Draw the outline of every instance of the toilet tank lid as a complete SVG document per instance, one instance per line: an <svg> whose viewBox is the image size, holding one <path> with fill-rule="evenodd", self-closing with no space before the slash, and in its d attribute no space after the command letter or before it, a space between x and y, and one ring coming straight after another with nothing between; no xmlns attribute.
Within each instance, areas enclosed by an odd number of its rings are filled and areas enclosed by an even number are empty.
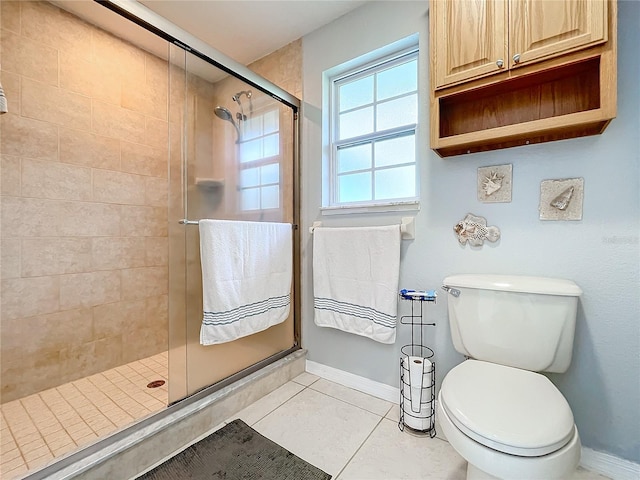
<svg viewBox="0 0 640 480"><path fill-rule="evenodd" d="M459 274L446 277L443 281L444 285L455 287L528 293L565 296L579 296L583 293L578 285L570 280L566 279L543 277L512 275L482 274Z"/></svg>

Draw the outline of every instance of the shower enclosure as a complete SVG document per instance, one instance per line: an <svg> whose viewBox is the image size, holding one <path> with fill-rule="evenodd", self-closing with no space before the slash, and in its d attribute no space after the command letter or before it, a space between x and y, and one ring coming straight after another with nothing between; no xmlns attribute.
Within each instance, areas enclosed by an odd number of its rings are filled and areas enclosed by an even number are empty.
<svg viewBox="0 0 640 480"><path fill-rule="evenodd" d="M133 2L2 2L1 78L10 112L0 116L2 167L2 293L0 341L2 361L2 443L0 465L3 478L13 478L115 433L203 389L212 391L299 348L298 290L298 230L294 229L293 313L283 324L227 344L204 347L199 344L202 303L198 227L193 223L203 218L298 223L297 183L298 99Z"/></svg>
<svg viewBox="0 0 640 480"><path fill-rule="evenodd" d="M198 221L204 218L297 223L295 216L294 189L296 172L294 158L295 109L273 97L271 93L236 76L228 74L208 61L175 45L170 46L170 76L176 91L184 92L184 97L171 95L170 109L177 117L172 121L169 187L170 292L186 292L170 296L174 301L171 312L171 329L169 337L170 379L170 402L176 401L275 355L287 352L297 344L294 334L294 308L286 321L265 331L225 344L206 346L199 345L199 334L202 315L202 297Z"/></svg>

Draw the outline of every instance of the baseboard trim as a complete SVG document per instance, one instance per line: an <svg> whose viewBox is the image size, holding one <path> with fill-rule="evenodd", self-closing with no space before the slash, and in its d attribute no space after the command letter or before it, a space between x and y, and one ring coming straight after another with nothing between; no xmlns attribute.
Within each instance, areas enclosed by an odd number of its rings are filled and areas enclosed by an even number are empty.
<svg viewBox="0 0 640 480"><path fill-rule="evenodd" d="M395 403L399 403L400 389L354 374L332 367L312 361L306 359L306 371L325 379L376 397ZM640 464L635 463L603 452L596 451L586 447L582 447L580 465L586 469L606 476L615 480L640 480Z"/></svg>
<svg viewBox="0 0 640 480"><path fill-rule="evenodd" d="M399 388L394 387L354 374L332 367L308 360L306 360L306 371L325 379L387 401L399 404L400 396Z"/></svg>
<svg viewBox="0 0 640 480"><path fill-rule="evenodd" d="M604 452L600 452L586 447L582 447L580 465L584 468L591 471L602 474L615 480L636 480L640 479L640 464L635 463L612 455Z"/></svg>

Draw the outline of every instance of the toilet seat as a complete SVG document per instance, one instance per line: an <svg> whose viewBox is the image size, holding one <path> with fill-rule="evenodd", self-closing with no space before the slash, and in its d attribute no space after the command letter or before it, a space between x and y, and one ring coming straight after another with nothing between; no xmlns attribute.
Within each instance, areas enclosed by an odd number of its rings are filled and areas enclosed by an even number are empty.
<svg viewBox="0 0 640 480"><path fill-rule="evenodd" d="M564 397L546 377L534 372L476 360L467 360L450 371L445 377L440 392L441 405L455 426L472 439L495 450L513 455L532 457L546 455L560 449L569 442L574 435L575 429L572 412Z"/></svg>

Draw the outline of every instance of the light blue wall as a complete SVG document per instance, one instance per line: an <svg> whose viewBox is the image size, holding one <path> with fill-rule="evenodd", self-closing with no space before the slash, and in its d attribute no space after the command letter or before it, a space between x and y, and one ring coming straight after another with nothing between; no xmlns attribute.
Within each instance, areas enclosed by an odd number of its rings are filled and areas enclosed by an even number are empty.
<svg viewBox="0 0 640 480"><path fill-rule="evenodd" d="M428 149L428 16L426 2L372 2L303 38L303 71L304 93L302 150L303 306L303 346L308 349L310 360L397 387L400 345L408 343L409 331L401 325L396 344L390 346L331 329L318 328L313 322L313 300L311 270L312 239L307 228L318 219L328 226L398 223L401 214L384 214L325 216L320 215L322 166L321 117L323 71L416 32L420 34L421 123L419 129L422 206L416 217L416 241L402 243L401 288L438 288L443 278L452 273L475 272L522 274L563 277L575 280L583 289L578 315L573 362L567 373L550 377L570 401L584 446L640 463L640 244L640 99L639 88L640 2L621 1L619 7L618 115L602 135L443 159ZM584 177L584 220L569 222L545 222L538 219L539 190L542 179ZM477 167L513 163L513 198L511 203L485 204L476 201ZM429 318L437 321L437 327L428 332L428 342L436 352L438 384L447 371L463 359L452 347L447 320L445 295L441 293L439 304L427 307ZM451 229L468 211L486 217L490 225L497 225L503 233L499 242L480 248L460 247Z"/></svg>

